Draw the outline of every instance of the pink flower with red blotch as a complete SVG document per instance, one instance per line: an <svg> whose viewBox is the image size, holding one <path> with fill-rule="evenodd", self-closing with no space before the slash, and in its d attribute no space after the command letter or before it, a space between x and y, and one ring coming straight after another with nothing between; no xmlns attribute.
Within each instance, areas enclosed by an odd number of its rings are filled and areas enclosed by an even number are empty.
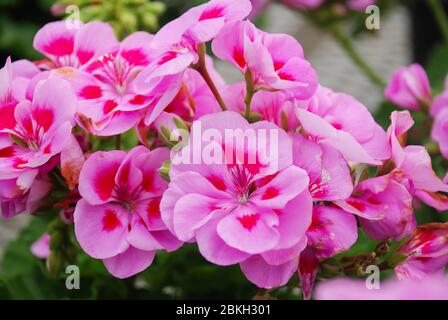
<svg viewBox="0 0 448 320"><path fill-rule="evenodd" d="M334 279L322 282L318 285L315 291L315 298L318 300L448 300L448 279L444 276L434 276L419 280L403 280L391 279L381 284L379 289L369 289L366 285L366 279L358 280L346 278L342 278Z"/></svg>
<svg viewBox="0 0 448 320"><path fill-rule="evenodd" d="M417 228L412 236L398 252L407 256L407 258L396 266L394 270L399 278L404 278L421 279L436 274L443 274L445 268L448 263L448 223L430 223Z"/></svg>
<svg viewBox="0 0 448 320"><path fill-rule="evenodd" d="M153 36L144 32L138 32L126 37L115 50L93 59L87 64L78 70L64 68L57 71L72 83L79 100L77 119L79 124L91 133L101 136L108 136L122 133L130 129L140 120L146 108L157 98L152 95L138 93L135 84L135 80L141 70L152 62L158 53L150 46Z"/></svg>
<svg viewBox="0 0 448 320"><path fill-rule="evenodd" d="M304 104L306 108L298 107L296 110L296 115L308 137L322 145L329 146L338 150L348 162L363 163L374 165L380 165L382 161L390 158L390 148L387 142L386 132L376 123L367 108L351 96L341 93L335 93L329 89L320 86L316 93L312 99Z"/></svg>
<svg viewBox="0 0 448 320"><path fill-rule="evenodd" d="M432 99L431 96L431 90L428 78L426 73L422 66L418 64L412 64L412 65L398 69L392 76L389 84L385 91L386 98L390 101L404 108L415 110L419 110L423 108L428 108L431 104Z"/></svg>
<svg viewBox="0 0 448 320"><path fill-rule="evenodd" d="M76 98L68 83L60 79L52 78L39 81L38 75L30 81L29 77L33 76L36 70L29 63L24 61L10 65L9 59L5 68L0 71L2 79L3 90L1 107L2 115L0 122L0 184L2 190L0 196L1 214L7 218L23 212L33 213L42 203L43 198L48 194L52 185L50 181L45 175L55 165L52 160L54 156L60 153L67 139L71 135L72 123L76 108ZM14 77L11 71L16 71Z"/></svg>
<svg viewBox="0 0 448 320"><path fill-rule="evenodd" d="M336 203L347 211L359 216L360 223L363 229L370 238L377 240L382 240L391 239L400 240L409 235L415 230L417 224L414 216L412 203L413 199L406 187L395 179L393 175L387 175L361 181L356 187L352 196L344 202L340 201Z"/></svg>
<svg viewBox="0 0 448 320"><path fill-rule="evenodd" d="M298 272L305 299L310 299L320 261L331 258L337 254L346 251L356 242L358 235L357 221L354 216L336 207L322 206L314 206L313 213L312 222L306 233L308 241L308 247L301 253L299 261Z"/></svg>
<svg viewBox="0 0 448 320"><path fill-rule="evenodd" d="M198 46L212 40L226 23L241 20L248 16L251 10L251 4L249 0L212 0L204 4L193 8L178 18L167 24L155 35L152 46L161 52L160 56L137 77L138 88L143 92L148 92L159 97L158 101L148 110L145 119L145 124L150 125L176 95L181 87L184 72L189 66L198 62Z"/></svg>
<svg viewBox="0 0 448 320"><path fill-rule="evenodd" d="M170 173L171 182L162 199L161 208L163 220L178 238L184 241L197 241L200 253L210 262L224 266L239 263L244 274L259 287L271 288L285 284L295 271L297 264L297 256L306 244L304 238L306 229L311 221L312 200L307 189L309 180L306 172L292 164L292 141L285 132L270 122L259 122L250 124L238 113L228 111L202 117L192 125L200 125L202 132L208 133L200 136L193 129L189 145L173 157ZM209 163L202 162L188 163L185 159L185 155L192 157L196 152L208 154L212 145L215 155L225 155L222 162L217 161ZM241 145L241 140L232 134L253 132L257 134L268 131L266 140L260 139L256 145L250 143ZM272 138L268 132L275 132L278 138ZM199 141L203 141L201 147L195 147ZM213 133L213 142L208 135ZM267 151L271 152L267 160Z"/></svg>
<svg viewBox="0 0 448 320"><path fill-rule="evenodd" d="M79 191L82 197L76 207L74 215L75 233L78 241L85 252L96 259L102 259L107 270L116 277L121 278L129 277L146 269L152 262L157 251L162 249L172 251L180 247L182 243L173 236L162 221L159 209L160 199L168 184L160 177L158 170L164 161L169 160L169 149L160 148L150 151L145 147L139 146L127 153L122 151L96 152L88 158L81 172L79 183Z"/></svg>
<svg viewBox="0 0 448 320"><path fill-rule="evenodd" d="M41 68L48 69L54 69L67 66L77 68L88 63L92 59L111 51L119 44L115 37L112 27L106 23L100 22L90 22L86 24L79 22L80 28L71 27L66 21L49 22L37 32L34 39L33 47L48 58L37 63Z"/></svg>
<svg viewBox="0 0 448 320"><path fill-rule="evenodd" d="M403 147L401 143L405 134L412 126L414 122L409 111L398 112L394 111L391 116L392 123L388 131L388 137L392 152L392 159L396 168L390 173L396 180L405 185L411 194L432 207L440 211L448 210L448 197L438 192L448 192L448 185L443 182L432 169L431 158L424 146L411 145Z"/></svg>
<svg viewBox="0 0 448 320"><path fill-rule="evenodd" d="M305 60L303 50L299 43L291 36L283 34L269 34L257 29L250 21L236 21L227 24L220 32L212 42L212 49L216 56L223 60L230 62L245 74L250 71L253 83L256 89L266 89L287 90L289 94L297 98L304 99L310 98L315 92L318 84L316 73L307 60Z"/></svg>
<svg viewBox="0 0 448 320"><path fill-rule="evenodd" d="M35 88L32 101L22 100L13 108L9 109L2 114L2 119L7 119L0 129L0 133L7 133L12 138L3 140L0 161L0 179L8 179L15 178L27 170L35 170L47 163L51 158L60 152L65 142L71 134L72 126L77 104L76 97L69 83L57 77L51 77L45 80L38 82Z"/></svg>

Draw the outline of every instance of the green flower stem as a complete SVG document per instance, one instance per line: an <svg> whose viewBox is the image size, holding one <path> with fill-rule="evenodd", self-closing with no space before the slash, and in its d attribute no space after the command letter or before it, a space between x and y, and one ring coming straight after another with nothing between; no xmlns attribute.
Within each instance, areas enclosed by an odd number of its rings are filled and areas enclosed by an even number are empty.
<svg viewBox="0 0 448 320"><path fill-rule="evenodd" d="M373 83L382 89L386 86L386 83L381 76L379 76L376 72L365 60L357 50L354 46L350 38L340 30L339 26L335 25L331 30L332 34L339 44L344 50L352 60L359 68L369 79Z"/></svg>
<svg viewBox="0 0 448 320"><path fill-rule="evenodd" d="M439 26L446 43L448 43L448 17L445 11L441 0L427 0L427 2L433 13Z"/></svg>
<svg viewBox="0 0 448 320"><path fill-rule="evenodd" d="M115 138L115 148L116 150L120 150L122 145L121 140L121 135L119 134L120 135L116 135Z"/></svg>
<svg viewBox="0 0 448 320"><path fill-rule="evenodd" d="M253 96L255 93L252 74L250 70L248 68L245 74L246 87L245 108L245 118L249 120L251 112L251 103Z"/></svg>
<svg viewBox="0 0 448 320"><path fill-rule="evenodd" d="M205 60L206 53L206 49L204 44L200 44L199 46L198 44L198 52L199 58L198 62L195 66L195 68L201 75L209 87L221 108L223 112L228 109L222 97L213 80L208 72L206 65L206 58Z"/></svg>

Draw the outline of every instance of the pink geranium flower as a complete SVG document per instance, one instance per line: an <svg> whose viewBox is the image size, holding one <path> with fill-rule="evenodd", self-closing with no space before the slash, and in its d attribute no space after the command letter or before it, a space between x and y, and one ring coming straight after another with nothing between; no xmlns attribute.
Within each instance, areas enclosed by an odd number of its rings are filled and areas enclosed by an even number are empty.
<svg viewBox="0 0 448 320"><path fill-rule="evenodd" d="M378 240L393 239L400 240L409 235L416 229L416 222L413 211L412 201L413 199L406 187L395 179L393 175L386 175L380 177L364 180L356 186L353 196L347 199L345 203L341 201L337 203L347 211L360 216L360 224L368 236L373 239Z"/></svg>
<svg viewBox="0 0 448 320"><path fill-rule="evenodd" d="M433 223L419 226L409 240L398 252L406 255L406 260L397 265L394 270L399 278L404 278L421 279L436 274L443 274L448 261L448 223Z"/></svg>
<svg viewBox="0 0 448 320"><path fill-rule="evenodd" d="M161 204L162 216L168 227L183 241L197 241L201 253L208 261L220 265L229 265L240 263L243 271L250 280L259 286L269 288L284 284L292 276L297 265L297 256L305 245L304 238L306 229L311 221L311 198L307 189L309 180L308 176L304 170L292 165L292 141L285 132L269 122L258 122L250 125L239 113L229 111L205 116L193 123L193 127L200 124L203 133L213 133L216 138L213 142L193 131L189 144L174 157L170 172L171 181L168 189L163 196ZM256 146L252 144L242 146L235 143L234 137L224 134L230 131L243 133L252 132L256 134L267 131L267 140L257 141ZM207 155L213 145L214 155L225 155L220 162L191 164L185 161L185 156L193 156L197 152ZM279 137L275 140L268 135L273 131ZM199 141L204 141L202 147L195 147ZM268 149L272 153L266 158ZM267 271L269 276L263 276Z"/></svg>
<svg viewBox="0 0 448 320"><path fill-rule="evenodd" d="M39 62L38 65L45 69L52 69L69 66L77 68L87 63L93 58L106 53L114 49L118 44L111 26L106 23L100 22L92 22L85 24L79 21L79 28L72 26L66 21L60 21L56 22L50 22L40 29L35 36L33 44L35 49L47 57L47 59Z"/></svg>
<svg viewBox="0 0 448 320"><path fill-rule="evenodd" d="M244 73L250 71L252 80L256 89L267 89L286 90L296 98L307 99L313 95L317 87L317 77L316 73L307 60L305 60L303 50L299 43L291 36L283 34L268 34L257 29L250 21L236 21L227 24L212 42L212 48L214 53L221 59L230 62Z"/></svg>
<svg viewBox="0 0 448 320"><path fill-rule="evenodd" d="M99 152L92 154L87 160L81 172L79 183L79 191L82 197L76 207L74 215L75 233L78 241L85 252L96 259L102 259L108 271L113 275L119 278L126 278L142 271L152 263L157 250L162 249L169 251L175 250L182 244L167 229L161 218L159 208L160 199L167 186L166 182L161 178L157 171L168 158L170 152L166 149L157 149L150 151L145 147L141 146L133 149L128 153L121 151Z"/></svg>
<svg viewBox="0 0 448 320"><path fill-rule="evenodd" d="M75 89L79 100L78 113L77 119L79 124L91 133L101 136L108 136L122 133L133 127L143 115L144 109L158 98L148 94L141 94L137 92L135 85L135 79L141 70L155 59L157 52L149 46L153 36L144 32L138 32L126 37L115 50L93 59L87 64L78 70L64 68L56 71L70 81Z"/></svg>
<svg viewBox="0 0 448 320"><path fill-rule="evenodd" d="M431 103L431 91L429 81L425 71L424 71L423 67L417 64L412 64L412 65L398 69L392 76L389 85L385 90L386 99L404 108L415 110L419 110L423 107L428 108Z"/></svg>
<svg viewBox="0 0 448 320"><path fill-rule="evenodd" d="M149 91L152 95L160 95L159 100L147 113L145 120L145 125L150 125L177 94L181 86L184 72L189 66L198 62L198 45L203 44L213 39L227 22L241 20L248 16L251 10L251 4L249 0L212 0L202 5L192 8L178 18L167 24L155 35L152 46L161 52L160 56L140 74L137 80L139 90L143 92Z"/></svg>
<svg viewBox="0 0 448 320"><path fill-rule="evenodd" d="M296 109L296 114L302 126L309 138L316 141L320 144L332 147L338 150L344 157L348 161L358 163L365 163L373 165L380 165L382 161L390 158L390 150L384 130L376 123L367 108L351 96L341 93L335 93L325 87L320 87L315 95L310 101L305 103L305 108L300 107Z"/></svg>

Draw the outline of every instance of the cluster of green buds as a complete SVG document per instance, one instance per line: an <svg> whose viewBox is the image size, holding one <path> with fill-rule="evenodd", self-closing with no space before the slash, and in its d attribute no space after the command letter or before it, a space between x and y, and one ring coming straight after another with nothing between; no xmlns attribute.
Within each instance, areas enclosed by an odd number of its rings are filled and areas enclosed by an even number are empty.
<svg viewBox="0 0 448 320"><path fill-rule="evenodd" d="M86 22L95 20L104 21L110 23L114 28L118 37L121 39L130 34L138 30L145 30L151 32L156 31L159 27L159 18L165 11L165 4L159 1L147 0L59 0L52 6L52 11L54 15L71 16L78 14L81 21Z"/></svg>

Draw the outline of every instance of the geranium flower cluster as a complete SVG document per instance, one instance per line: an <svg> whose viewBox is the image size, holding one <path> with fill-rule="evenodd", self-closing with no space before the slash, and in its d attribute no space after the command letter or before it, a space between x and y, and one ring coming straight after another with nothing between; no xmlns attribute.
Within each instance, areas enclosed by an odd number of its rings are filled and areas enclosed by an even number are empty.
<svg viewBox="0 0 448 320"><path fill-rule="evenodd" d="M206 4L193 8L152 35L139 31L118 42L109 24L94 21L72 30L63 22L53 22L44 26L35 36L33 47L47 57L40 61L7 61L0 73L0 201L3 216L10 217L23 212L31 214L46 206L62 208L62 220L74 223L74 231L81 248L91 257L102 260L109 273L119 278L129 277L149 268L158 250L174 251L186 243L196 243L202 256L211 263L222 266L238 264L249 281L262 288L283 287L297 272L306 299L310 297L321 262L348 250L358 239L358 224L370 238L379 241L404 240L391 267L400 278L421 279L443 270L448 261L447 224L434 224L417 227L414 211L415 202L422 202L439 210L446 210L448 186L433 171L429 154L423 146L406 145L406 133L414 123L409 111L392 112L389 130L383 130L363 104L347 94L335 92L319 84L317 76L298 42L289 35L264 33L246 19L251 10L250 0L212 0ZM440 144L443 155L448 156L447 111L447 93L431 99L428 82L419 66L412 66L397 72L387 90L387 98L408 109L429 108L435 119L433 138ZM242 82L227 85L214 68L205 46L210 42L213 55L241 71ZM134 129L141 143L128 151L120 150L120 135ZM39 257L48 257L49 236L45 235L32 249ZM94 142L116 136L116 150L98 151ZM49 196L55 189L65 193L55 204Z"/></svg>

